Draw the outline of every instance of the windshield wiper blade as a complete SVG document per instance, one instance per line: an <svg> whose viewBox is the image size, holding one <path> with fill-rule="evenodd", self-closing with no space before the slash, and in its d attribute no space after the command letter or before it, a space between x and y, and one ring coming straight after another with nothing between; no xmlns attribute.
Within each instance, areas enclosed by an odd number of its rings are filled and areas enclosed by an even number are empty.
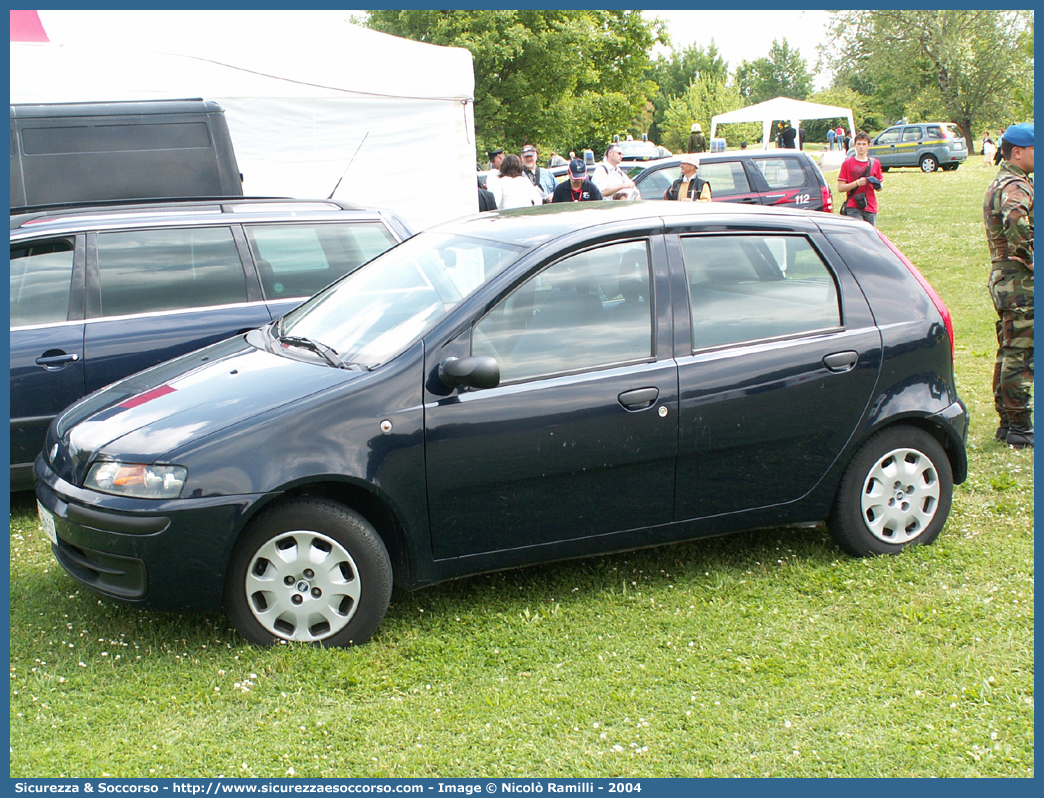
<svg viewBox="0 0 1044 798"><path fill-rule="evenodd" d="M319 354L330 365L336 368L346 368L347 366L340 359L336 350L320 342L301 336L285 336L278 339L282 344L304 348Z"/></svg>

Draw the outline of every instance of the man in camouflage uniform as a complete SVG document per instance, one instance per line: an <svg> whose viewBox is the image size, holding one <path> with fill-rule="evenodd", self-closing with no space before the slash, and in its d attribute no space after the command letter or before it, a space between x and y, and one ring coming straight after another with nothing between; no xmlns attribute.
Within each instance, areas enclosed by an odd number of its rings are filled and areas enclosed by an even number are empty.
<svg viewBox="0 0 1044 798"><path fill-rule="evenodd" d="M1033 429L1030 399L1034 371L1033 360L1033 184L1029 175L1033 173L1033 123L1010 126L1005 132L1001 144L1003 161L997 176L990 185L984 198L984 217L992 264L989 287L999 318L997 325L998 351L993 381L995 406L1001 420L995 438L1015 448L1033 447Z"/></svg>

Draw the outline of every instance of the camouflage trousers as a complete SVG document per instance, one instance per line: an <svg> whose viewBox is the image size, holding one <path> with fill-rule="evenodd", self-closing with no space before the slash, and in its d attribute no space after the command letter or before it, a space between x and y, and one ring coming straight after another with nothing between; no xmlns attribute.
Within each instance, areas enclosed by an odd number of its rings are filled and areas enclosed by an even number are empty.
<svg viewBox="0 0 1044 798"><path fill-rule="evenodd" d="M1032 428L1031 389L1034 376L1034 301L1033 297L1034 273L1022 266L1007 262L994 263L989 282L989 290L999 318L996 324L998 347L993 380L993 388L995 407L1002 423L1025 428Z"/></svg>

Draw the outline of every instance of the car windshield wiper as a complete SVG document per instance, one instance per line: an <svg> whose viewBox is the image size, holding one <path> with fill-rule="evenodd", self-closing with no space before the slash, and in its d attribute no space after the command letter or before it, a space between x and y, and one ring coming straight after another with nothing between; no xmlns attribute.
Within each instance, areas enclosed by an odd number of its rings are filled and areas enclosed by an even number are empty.
<svg viewBox="0 0 1044 798"><path fill-rule="evenodd" d="M350 366L341 361L336 350L329 346L306 337L298 336L280 336L277 340L284 345L295 346L313 351L321 356L330 365L336 368L347 368Z"/></svg>

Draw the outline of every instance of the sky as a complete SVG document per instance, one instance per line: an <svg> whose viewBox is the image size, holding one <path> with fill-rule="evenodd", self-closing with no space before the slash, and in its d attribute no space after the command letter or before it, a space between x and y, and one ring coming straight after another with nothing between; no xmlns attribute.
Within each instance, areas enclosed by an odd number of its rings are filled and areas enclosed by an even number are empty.
<svg viewBox="0 0 1044 798"><path fill-rule="evenodd" d="M750 61L766 56L774 40L786 40L791 47L799 50L810 72L814 74L818 55L816 47L825 38L829 12L820 10L734 10L730 11L648 10L642 12L645 17L659 17L667 21L674 49L681 50L693 44L705 49L713 42L732 73L743 60ZM819 90L827 87L832 75L816 75L815 88ZM661 50L656 49L654 55L660 54Z"/></svg>

